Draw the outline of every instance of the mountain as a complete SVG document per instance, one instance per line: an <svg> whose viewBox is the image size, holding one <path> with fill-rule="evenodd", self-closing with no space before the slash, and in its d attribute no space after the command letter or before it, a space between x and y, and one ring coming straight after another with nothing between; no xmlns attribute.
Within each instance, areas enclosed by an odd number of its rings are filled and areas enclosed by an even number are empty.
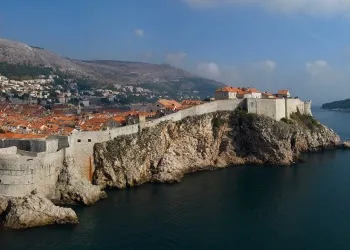
<svg viewBox="0 0 350 250"><path fill-rule="evenodd" d="M329 103L323 104L322 107L323 109L334 110L350 110L350 99L346 99L346 100L337 101Z"/></svg>
<svg viewBox="0 0 350 250"><path fill-rule="evenodd" d="M137 86L148 89L157 94L162 94L166 93L173 96L182 95L193 95L193 92L201 97L212 96L214 90L223 86L223 83L197 76L193 74L166 64L155 64L136 62L131 62L107 60L79 60L62 57L43 48L32 46L19 42L12 41L4 39L0 39L0 62L11 64L20 64L44 67L48 67L77 78L89 79L92 84L101 88L114 85L130 85Z"/></svg>

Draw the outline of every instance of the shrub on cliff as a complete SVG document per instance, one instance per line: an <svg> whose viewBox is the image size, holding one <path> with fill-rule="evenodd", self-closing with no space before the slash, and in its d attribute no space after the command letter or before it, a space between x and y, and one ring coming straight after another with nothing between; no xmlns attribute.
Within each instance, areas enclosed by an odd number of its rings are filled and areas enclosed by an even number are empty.
<svg viewBox="0 0 350 250"><path fill-rule="evenodd" d="M322 128L322 126L314 117L310 115L302 114L300 112L296 112L296 113L291 114L290 118L305 126L309 129L313 131L317 129Z"/></svg>

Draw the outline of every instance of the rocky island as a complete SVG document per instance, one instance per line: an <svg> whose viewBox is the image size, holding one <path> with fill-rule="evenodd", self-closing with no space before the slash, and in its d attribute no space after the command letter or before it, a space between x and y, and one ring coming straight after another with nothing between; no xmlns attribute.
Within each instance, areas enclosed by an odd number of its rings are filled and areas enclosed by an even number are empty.
<svg viewBox="0 0 350 250"><path fill-rule="evenodd" d="M350 99L344 99L346 100L336 101L324 104L322 106L323 109L337 111L350 111Z"/></svg>

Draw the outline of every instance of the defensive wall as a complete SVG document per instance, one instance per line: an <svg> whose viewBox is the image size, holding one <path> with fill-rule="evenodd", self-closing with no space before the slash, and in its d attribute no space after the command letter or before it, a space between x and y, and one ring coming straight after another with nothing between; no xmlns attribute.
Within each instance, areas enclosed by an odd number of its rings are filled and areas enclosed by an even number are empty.
<svg viewBox="0 0 350 250"><path fill-rule="evenodd" d="M299 110L302 113L311 114L311 102L303 102L298 99L230 99L211 102L196 106L150 121L144 123L126 126L103 131L98 131L76 132L67 137L61 136L54 136L50 137L45 140L12 140L5 139L0 141L0 195L11 196L23 196L36 189L50 198L54 194L57 179L61 168L64 161L73 162L78 169L82 177L91 180L94 169L93 149L95 144L108 141L120 136L133 134L141 132L143 128L152 127L164 121L178 121L191 116L195 116L218 111L233 111L239 107L249 112L267 116L278 121L284 117L289 118L290 114Z"/></svg>

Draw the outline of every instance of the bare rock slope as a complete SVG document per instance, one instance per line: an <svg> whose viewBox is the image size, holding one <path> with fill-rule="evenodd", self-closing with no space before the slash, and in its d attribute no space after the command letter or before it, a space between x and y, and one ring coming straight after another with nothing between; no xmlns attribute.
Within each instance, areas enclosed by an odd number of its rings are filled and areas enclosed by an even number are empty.
<svg viewBox="0 0 350 250"><path fill-rule="evenodd" d="M296 121L278 122L266 117L246 113L242 111L232 112L218 112L195 117L190 117L178 122L167 121L155 127L145 129L139 134L119 137L114 140L95 145L94 155L96 163L96 170L94 174L94 182L102 187L119 188L138 185L148 182L158 182L165 183L178 182L186 173L209 169L223 168L231 165L250 164L265 164L290 165L298 160L302 152L321 150L327 148L341 147L341 142L339 136L331 130L313 120L314 125L306 124L300 120Z"/></svg>
<svg viewBox="0 0 350 250"><path fill-rule="evenodd" d="M70 208L64 208L56 206L49 200L42 196L35 193L29 195L21 198L11 198L6 213L4 224L6 228L17 229L24 229L32 227L48 225L55 224L78 224L78 219L75 212Z"/></svg>

